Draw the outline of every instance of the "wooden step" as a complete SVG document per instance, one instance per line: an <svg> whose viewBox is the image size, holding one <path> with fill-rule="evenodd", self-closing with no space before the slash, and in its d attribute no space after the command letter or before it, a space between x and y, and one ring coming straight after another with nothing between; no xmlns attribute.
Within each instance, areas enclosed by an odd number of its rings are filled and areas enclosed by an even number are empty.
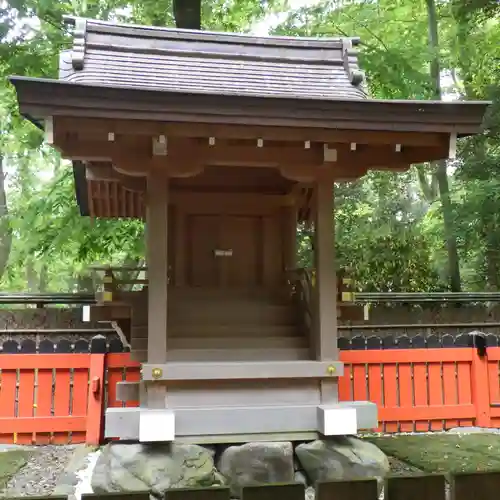
<svg viewBox="0 0 500 500"><path fill-rule="evenodd" d="M206 300L235 299L248 299L264 301L275 300L281 300L283 294L267 288L225 288L183 287L181 288L170 288L168 296L170 300L174 301L179 300L196 300L201 299Z"/></svg>
<svg viewBox="0 0 500 500"><path fill-rule="evenodd" d="M192 337L230 337L234 338L251 337L291 337L301 335L300 329L294 325L245 325L237 324L233 325L207 324L199 324L197 325L172 325L168 330L170 338L179 337L183 338Z"/></svg>
<svg viewBox="0 0 500 500"><path fill-rule="evenodd" d="M147 339L148 335L148 327L146 326L132 326L131 329L131 342L135 339Z"/></svg>
<svg viewBox="0 0 500 500"><path fill-rule="evenodd" d="M229 322L240 320L247 322L253 321L257 323L263 322L278 323L283 323L287 324L296 320L297 313L295 308L289 304L275 304L267 302L259 302L235 300L219 301L210 302L202 300L191 302L169 303L168 310L168 316L170 323L187 322L223 320ZM132 310L132 324L146 324L148 320L148 313L146 304L143 309L135 307Z"/></svg>
<svg viewBox="0 0 500 500"><path fill-rule="evenodd" d="M256 325L263 324L280 324L285 325L296 324L297 321L296 312L293 308L287 305L257 304L252 303L234 304L223 304L212 306L205 303L196 306L184 304L170 310L168 314L169 323L173 326L175 325L214 322L226 324L252 324Z"/></svg>
<svg viewBox="0 0 500 500"><path fill-rule="evenodd" d="M233 349L294 349L307 348L309 343L305 336L296 336L292 337L252 337L238 338L216 337L201 338L197 337L185 338L168 338L167 346L168 350L210 349L224 349L228 350ZM147 350L148 338L134 338L131 343L132 349L141 350Z"/></svg>
<svg viewBox="0 0 500 500"><path fill-rule="evenodd" d="M260 338L281 337L287 338L292 337L300 337L304 334L299 327L295 325L245 325L237 324L233 325L201 324L195 325L172 325L168 330L168 339L179 338L231 338L236 340L248 337ZM131 332L131 340L148 338L148 326L132 327Z"/></svg>

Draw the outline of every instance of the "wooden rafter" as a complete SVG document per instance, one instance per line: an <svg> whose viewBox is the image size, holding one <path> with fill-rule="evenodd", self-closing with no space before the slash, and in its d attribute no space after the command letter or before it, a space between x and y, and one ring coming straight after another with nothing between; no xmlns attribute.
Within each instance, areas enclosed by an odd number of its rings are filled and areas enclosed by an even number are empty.
<svg viewBox="0 0 500 500"><path fill-rule="evenodd" d="M132 191L125 188L118 182L114 181L97 181L87 181L89 202L90 215L94 217L121 218L138 218L143 219L145 215L144 196L143 192Z"/></svg>

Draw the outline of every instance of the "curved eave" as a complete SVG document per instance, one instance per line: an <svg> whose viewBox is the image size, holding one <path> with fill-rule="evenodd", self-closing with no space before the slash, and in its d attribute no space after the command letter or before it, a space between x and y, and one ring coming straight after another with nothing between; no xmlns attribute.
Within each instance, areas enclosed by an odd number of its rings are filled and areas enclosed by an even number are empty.
<svg viewBox="0 0 500 500"><path fill-rule="evenodd" d="M162 91L150 89L132 89L125 87L111 87L70 83L62 81L11 76L10 80L16 89L20 112L39 122L49 116L93 117L98 118L146 120L155 121L202 122L233 125L238 124L249 125L256 124L288 127L366 130L455 133L459 136L474 135L482 130L483 117L490 102L478 101L452 102L430 101L351 99L309 99L294 97L223 95L176 91Z"/></svg>

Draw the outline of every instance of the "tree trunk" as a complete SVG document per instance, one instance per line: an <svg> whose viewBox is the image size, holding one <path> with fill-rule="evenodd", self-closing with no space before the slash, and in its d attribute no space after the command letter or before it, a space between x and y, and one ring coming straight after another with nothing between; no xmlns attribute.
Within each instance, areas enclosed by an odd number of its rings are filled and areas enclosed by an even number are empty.
<svg viewBox="0 0 500 500"><path fill-rule="evenodd" d="M34 262L31 256L26 259L25 265L26 277L28 289L29 293L37 293L38 291L39 281Z"/></svg>
<svg viewBox="0 0 500 500"><path fill-rule="evenodd" d="M437 163L436 177L437 178L442 208L444 229L446 246L448 254L449 280L450 288L452 292L461 292L461 287L460 266L455 233L454 228L454 220L453 209L450 196L449 185L447 171L446 161L441 161Z"/></svg>
<svg viewBox="0 0 500 500"><path fill-rule="evenodd" d="M435 162L436 171L435 175L437 180L442 208L445 240L448 256L448 265L449 283L451 291L458 292L461 290L461 283L458 252L454 228L453 213L453 209L450 196L449 182L446 161ZM426 0L428 17L429 42L432 54L430 64L430 72L433 94L433 98L441 101L440 63L438 29L438 24L435 0Z"/></svg>
<svg viewBox="0 0 500 500"><path fill-rule="evenodd" d="M201 0L173 0L173 10L176 26L177 28L186 29L201 30Z"/></svg>
<svg viewBox="0 0 500 500"><path fill-rule="evenodd" d="M433 172L429 179L428 176L428 172L426 172L424 165L421 164L417 166L417 176L421 190L425 200L430 203L434 202L436 200L438 192L438 187L435 172Z"/></svg>
<svg viewBox="0 0 500 500"><path fill-rule="evenodd" d="M38 290L40 293L44 293L47 291L48 285L48 269L47 265L48 264L42 263L39 276L39 283Z"/></svg>
<svg viewBox="0 0 500 500"><path fill-rule="evenodd" d="M10 226L5 185L5 174L3 168L3 158L0 152L0 279L1 279L6 269L10 254L12 243L12 231Z"/></svg>
<svg viewBox="0 0 500 500"><path fill-rule="evenodd" d="M485 253L486 267L487 291L495 291L495 292L499 290L499 253L496 247L492 246L488 240Z"/></svg>

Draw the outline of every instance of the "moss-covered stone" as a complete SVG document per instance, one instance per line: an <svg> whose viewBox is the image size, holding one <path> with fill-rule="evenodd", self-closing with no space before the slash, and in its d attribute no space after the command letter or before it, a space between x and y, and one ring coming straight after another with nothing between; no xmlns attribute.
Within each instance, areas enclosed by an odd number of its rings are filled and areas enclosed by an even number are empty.
<svg viewBox="0 0 500 500"><path fill-rule="evenodd" d="M197 445L165 444L128 444L114 443L104 447L98 460L92 476L91 485L95 493L138 491L145 491L150 490L161 496L167 488L186 488L205 487L223 484L223 479L214 466L213 455L209 450Z"/></svg>
<svg viewBox="0 0 500 500"><path fill-rule="evenodd" d="M7 450L0 452L0 492L5 489L8 482L21 468L25 466L29 458L29 452L26 450Z"/></svg>
<svg viewBox="0 0 500 500"><path fill-rule="evenodd" d="M298 445L295 451L300 463L313 483L320 481L343 480L351 480L372 477L384 478L389 472L390 466L388 459L384 453L370 442L350 436L337 436Z"/></svg>
<svg viewBox="0 0 500 500"><path fill-rule="evenodd" d="M486 471L493 471L500 470L500 434L461 434L441 433L442 434L406 435L387 436L366 438L387 454L429 473L452 473Z"/></svg>

